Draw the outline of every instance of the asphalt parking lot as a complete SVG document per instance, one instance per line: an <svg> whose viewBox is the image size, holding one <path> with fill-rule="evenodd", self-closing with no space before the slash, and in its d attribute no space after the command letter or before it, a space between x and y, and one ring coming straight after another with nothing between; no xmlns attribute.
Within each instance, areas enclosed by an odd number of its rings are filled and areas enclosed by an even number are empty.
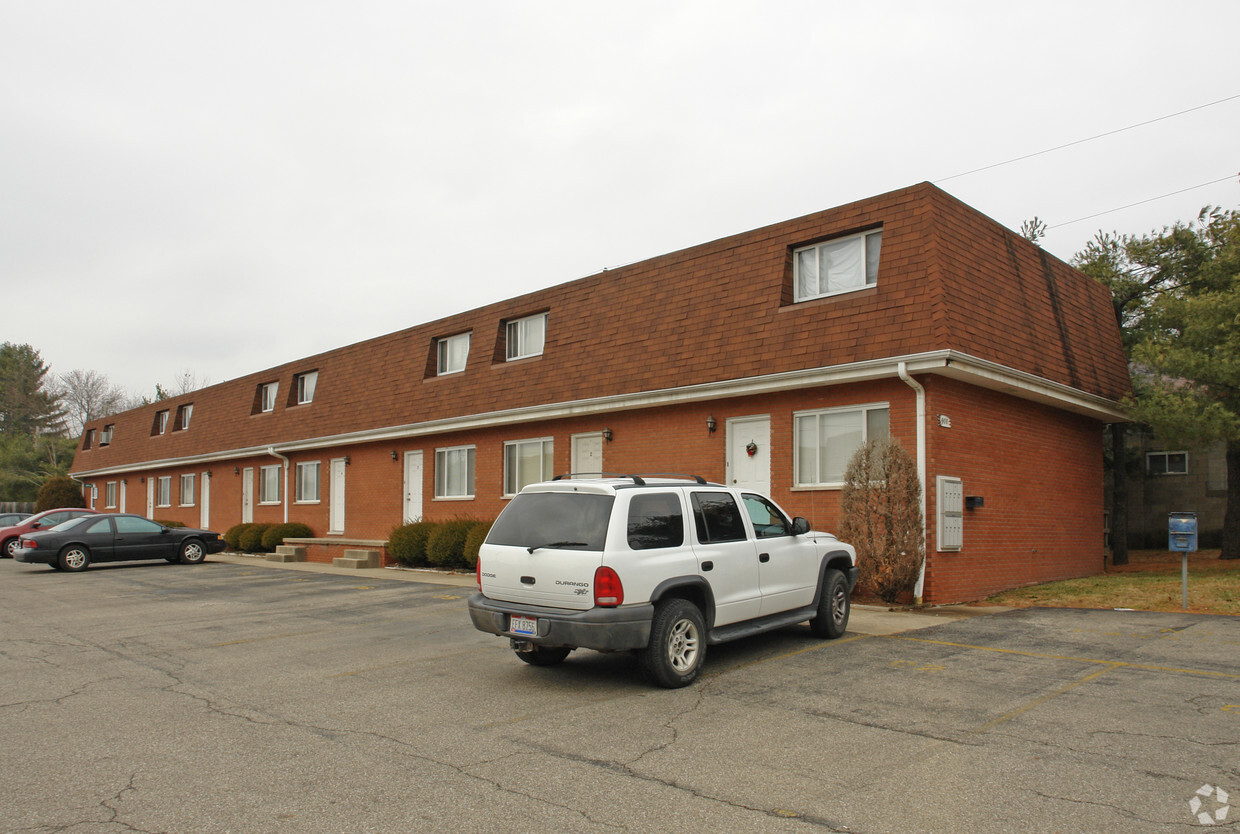
<svg viewBox="0 0 1240 834"><path fill-rule="evenodd" d="M0 830L41 832L616 831L1163 831L1204 829L1202 814L1226 827L1240 816L1240 735L1240 618L1112 611L1019 610L962 619L856 610L851 633L838 641L816 641L803 626L711 650L703 678L684 690L645 687L630 656L579 652L552 670L529 667L512 657L503 640L473 631L463 604L469 587L426 583L380 570L341 575L240 563L105 565L77 576L2 560L0 581Z"/></svg>

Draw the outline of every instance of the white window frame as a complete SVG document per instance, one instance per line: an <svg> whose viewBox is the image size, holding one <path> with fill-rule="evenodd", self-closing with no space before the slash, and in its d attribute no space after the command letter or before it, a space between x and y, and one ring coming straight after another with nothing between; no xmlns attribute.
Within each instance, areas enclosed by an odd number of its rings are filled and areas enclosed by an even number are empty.
<svg viewBox="0 0 1240 834"><path fill-rule="evenodd" d="M273 505L281 503L281 491L280 464L259 467L259 505ZM274 486L274 497L270 495L269 480Z"/></svg>
<svg viewBox="0 0 1240 834"><path fill-rule="evenodd" d="M168 408L157 412L156 416L157 420L157 435L162 435L166 434L169 414Z"/></svg>
<svg viewBox="0 0 1240 834"><path fill-rule="evenodd" d="M158 476L156 484L156 507L171 507L171 476Z"/></svg>
<svg viewBox="0 0 1240 834"><path fill-rule="evenodd" d="M436 349L437 353L437 376L449 375L463 372L466 367L471 344L471 332L465 332L437 339Z"/></svg>
<svg viewBox="0 0 1240 834"><path fill-rule="evenodd" d="M309 404L313 401L317 384L317 370L298 374L294 377L297 398L296 403L298 405Z"/></svg>
<svg viewBox="0 0 1240 834"><path fill-rule="evenodd" d="M180 477L180 506L194 506L195 502L195 474L182 474Z"/></svg>
<svg viewBox="0 0 1240 834"><path fill-rule="evenodd" d="M506 360L511 361L543 355L545 345L548 313L538 314L508 321L506 325ZM536 322L538 326L536 333L532 332Z"/></svg>
<svg viewBox="0 0 1240 834"><path fill-rule="evenodd" d="M261 387L260 400L260 405L261 413L265 413L274 411L278 394L279 383L277 382L263 384Z"/></svg>
<svg viewBox="0 0 1240 834"><path fill-rule="evenodd" d="M515 496L523 486L545 480L549 480L553 474L554 439L550 437L545 437L504 442L504 497L509 498ZM528 473L523 471L521 453L522 446L541 444L538 473Z"/></svg>
<svg viewBox="0 0 1240 834"><path fill-rule="evenodd" d="M870 412L886 411L888 416L888 434L890 434L890 404L886 402L793 412L793 489L837 489L842 487L844 483L842 470L838 480L826 480L820 470L821 454L819 439L821 435L820 422L822 417L856 413L861 415L861 438L860 445L864 445L870 439ZM802 481L802 444L801 440L802 420L813 418L815 427L814 444L814 479ZM850 458L859 446L854 448L848 453Z"/></svg>
<svg viewBox="0 0 1240 834"><path fill-rule="evenodd" d="M175 430L181 431L189 429L193 411L193 404L189 403L178 406L176 421Z"/></svg>
<svg viewBox="0 0 1240 834"><path fill-rule="evenodd" d="M793 250L793 273L795 301L800 302L863 290L876 286L882 232L881 228L828 240ZM844 283L822 288L821 266L822 260L829 253L842 251L854 261ZM803 286L803 269L809 262L813 263L815 273L813 277L816 287L812 290Z"/></svg>
<svg viewBox="0 0 1240 834"><path fill-rule="evenodd" d="M108 481L105 485L105 508L110 509L116 508L117 504L117 481Z"/></svg>
<svg viewBox="0 0 1240 834"><path fill-rule="evenodd" d="M83 445L83 449L90 449L95 446L96 430L92 428L86 430Z"/></svg>
<svg viewBox="0 0 1240 834"><path fill-rule="evenodd" d="M435 500L466 500L475 498L475 471L476 447L472 445L440 448L435 450L434 496ZM459 471L464 466L464 472Z"/></svg>
<svg viewBox="0 0 1240 834"><path fill-rule="evenodd" d="M112 440L114 429L114 424L109 424L104 426L99 436L99 443L100 447L109 445Z"/></svg>
<svg viewBox="0 0 1240 834"><path fill-rule="evenodd" d="M296 463L296 494L295 503L306 504L316 504L321 502L321 461L307 461ZM313 472L313 485L306 483L307 474ZM308 490L307 486L313 486L312 490Z"/></svg>
<svg viewBox="0 0 1240 834"><path fill-rule="evenodd" d="M1189 473L1189 456L1188 451L1174 450L1146 452L1146 474L1151 477L1186 475ZM1154 472L1150 464L1153 459L1163 457L1163 468L1161 472ZM1172 457L1182 457L1183 461L1183 469L1172 470L1170 465Z"/></svg>

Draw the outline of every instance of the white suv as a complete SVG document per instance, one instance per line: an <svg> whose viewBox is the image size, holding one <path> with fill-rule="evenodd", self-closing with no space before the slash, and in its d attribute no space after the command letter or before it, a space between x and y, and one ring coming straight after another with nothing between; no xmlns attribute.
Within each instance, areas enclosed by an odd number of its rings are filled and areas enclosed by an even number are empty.
<svg viewBox="0 0 1240 834"><path fill-rule="evenodd" d="M560 663L574 648L636 652L645 677L664 687L686 686L698 676L708 646L808 620L813 634L834 639L845 633L857 574L855 550L828 533L811 532L805 518L790 519L769 497L704 481L634 476L556 480L526 486L501 513L481 549L477 571L479 592L470 596L468 607L477 629L509 638L518 658L540 667Z"/></svg>

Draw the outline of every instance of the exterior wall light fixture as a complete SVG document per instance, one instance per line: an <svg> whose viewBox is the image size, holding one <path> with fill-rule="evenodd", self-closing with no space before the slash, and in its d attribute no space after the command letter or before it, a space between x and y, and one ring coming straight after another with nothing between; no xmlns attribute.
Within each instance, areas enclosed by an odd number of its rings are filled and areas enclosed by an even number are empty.
<svg viewBox="0 0 1240 834"><path fill-rule="evenodd" d="M706 419L706 425L708 429L708 433L713 434L716 430L717 422L713 416L713 414Z"/></svg>
<svg viewBox="0 0 1240 834"><path fill-rule="evenodd" d="M397 451L394 449L392 450L391 451L391 458L394 462L398 460L398 455Z"/></svg>
<svg viewBox="0 0 1240 834"><path fill-rule="evenodd" d="M602 431L602 436L607 442L611 442L613 439L613 433L611 429L605 427Z"/></svg>

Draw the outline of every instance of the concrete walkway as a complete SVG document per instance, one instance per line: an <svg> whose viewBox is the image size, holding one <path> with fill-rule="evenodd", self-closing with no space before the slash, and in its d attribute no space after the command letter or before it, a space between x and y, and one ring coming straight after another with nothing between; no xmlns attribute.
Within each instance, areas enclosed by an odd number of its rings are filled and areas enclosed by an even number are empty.
<svg viewBox="0 0 1240 834"><path fill-rule="evenodd" d="M206 561L270 569L346 576L370 580L388 580L452 586L473 589L476 585L475 576L471 573L429 569L395 567L371 569L342 568L326 563L298 562L271 562L260 556L225 552L208 556ZM892 634L925 628L965 618L1001 613L1010 609L993 606L944 606L915 609L892 609L877 605L853 604L848 627L849 632L874 635Z"/></svg>

